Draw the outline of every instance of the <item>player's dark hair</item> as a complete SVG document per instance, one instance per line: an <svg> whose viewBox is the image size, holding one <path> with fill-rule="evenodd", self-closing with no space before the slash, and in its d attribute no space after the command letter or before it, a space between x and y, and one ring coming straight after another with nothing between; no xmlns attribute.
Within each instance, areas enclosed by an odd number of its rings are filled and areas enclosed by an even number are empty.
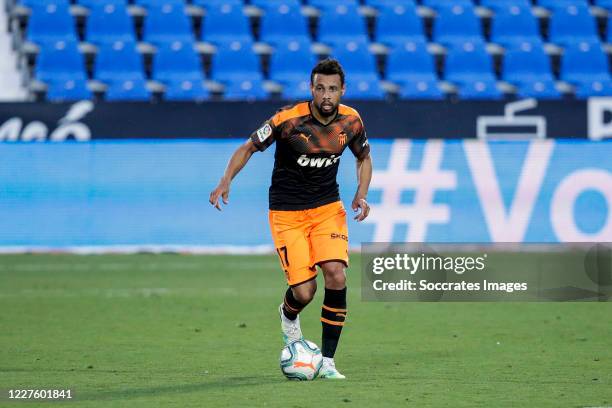
<svg viewBox="0 0 612 408"><path fill-rule="evenodd" d="M314 84L314 74L330 75L339 74L341 81L341 85L344 85L345 79L345 75L342 67L339 62L335 59L331 58L327 58L318 62L312 70L310 78L312 84Z"/></svg>

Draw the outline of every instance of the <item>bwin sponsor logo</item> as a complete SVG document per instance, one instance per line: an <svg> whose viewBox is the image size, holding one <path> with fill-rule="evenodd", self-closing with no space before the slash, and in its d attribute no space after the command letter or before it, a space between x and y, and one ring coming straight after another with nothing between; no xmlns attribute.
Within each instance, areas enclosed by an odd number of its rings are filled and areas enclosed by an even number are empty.
<svg viewBox="0 0 612 408"><path fill-rule="evenodd" d="M297 162L300 166L305 167L318 167L316 168L326 167L330 166L336 163L340 158L339 156L332 155L328 158L324 157L314 157L310 158L305 153L298 158Z"/></svg>

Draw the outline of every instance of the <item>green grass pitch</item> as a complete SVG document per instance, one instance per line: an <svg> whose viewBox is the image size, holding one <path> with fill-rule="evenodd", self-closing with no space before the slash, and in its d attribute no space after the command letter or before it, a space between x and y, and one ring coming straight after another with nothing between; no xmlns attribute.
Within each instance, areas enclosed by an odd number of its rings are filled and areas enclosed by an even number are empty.
<svg viewBox="0 0 612 408"><path fill-rule="evenodd" d="M202 256L168 255L6 255L0 257L0 390L0 406L49 406L41 403L8 402L5 392L10 388L71 388L76 400L48 405L56 407L195 407L238 406L301 407L327 406L502 407L565 407L612 406L612 303L368 303L360 301L358 256L354 256L349 271L349 316L336 359L338 367L349 379L342 382L316 381L304 383L286 381L277 366L282 342L276 310L285 288L283 275L275 256ZM320 316L321 291L301 317L305 336L320 345Z"/></svg>

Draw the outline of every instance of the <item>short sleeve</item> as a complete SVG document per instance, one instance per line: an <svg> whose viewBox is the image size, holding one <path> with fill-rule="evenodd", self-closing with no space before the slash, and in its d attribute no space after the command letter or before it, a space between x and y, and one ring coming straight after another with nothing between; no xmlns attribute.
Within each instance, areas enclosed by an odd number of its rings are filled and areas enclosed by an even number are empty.
<svg viewBox="0 0 612 408"><path fill-rule="evenodd" d="M267 149L275 140L277 136L278 132L278 128L273 124L273 120L271 119L264 122L261 127L260 127L249 136L251 140L255 146L259 151L263 151Z"/></svg>
<svg viewBox="0 0 612 408"><path fill-rule="evenodd" d="M349 144L349 148L357 159L363 159L369 154L370 148L365 129L360 118L359 122L359 126L357 131L354 135Z"/></svg>

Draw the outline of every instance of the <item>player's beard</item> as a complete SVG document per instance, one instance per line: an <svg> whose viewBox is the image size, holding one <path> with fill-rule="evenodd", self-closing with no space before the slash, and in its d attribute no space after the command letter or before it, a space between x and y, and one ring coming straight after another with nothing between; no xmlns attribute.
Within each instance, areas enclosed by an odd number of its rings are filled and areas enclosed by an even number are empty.
<svg viewBox="0 0 612 408"><path fill-rule="evenodd" d="M334 116L336 113L338 108L338 104L334 104L330 102L329 104L332 105L333 109L329 110L330 111L323 110L323 101L322 103L318 105L314 104L318 112L321 116L326 118L329 117Z"/></svg>

